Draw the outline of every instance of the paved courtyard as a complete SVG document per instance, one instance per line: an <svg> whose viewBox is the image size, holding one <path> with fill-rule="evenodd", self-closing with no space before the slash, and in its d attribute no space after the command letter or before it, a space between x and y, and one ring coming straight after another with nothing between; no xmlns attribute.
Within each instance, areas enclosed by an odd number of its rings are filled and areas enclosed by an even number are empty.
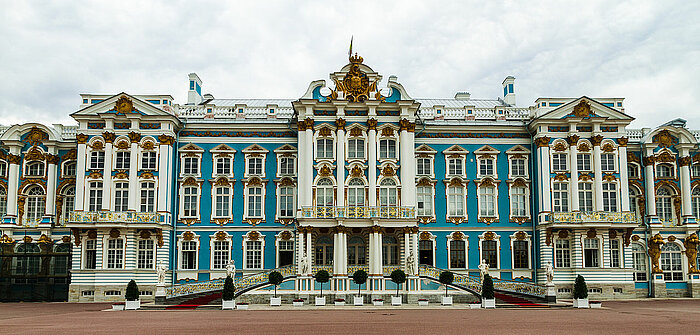
<svg viewBox="0 0 700 335"><path fill-rule="evenodd" d="M471 310L451 308L411 309L406 307L378 309L348 307L342 310L331 306L323 309L281 310L262 309L245 311L189 310L174 311L170 310L104 312L111 305L105 304L31 303L14 303L0 304L0 333L56 333L60 334L107 333L134 334L211 333L260 334L456 334L464 333L495 334L572 334L595 333L639 334L656 333L671 334L678 333L688 334L697 332L697 321L700 317L700 300L640 300L605 302L603 309L580 310L568 309L526 309Z"/></svg>

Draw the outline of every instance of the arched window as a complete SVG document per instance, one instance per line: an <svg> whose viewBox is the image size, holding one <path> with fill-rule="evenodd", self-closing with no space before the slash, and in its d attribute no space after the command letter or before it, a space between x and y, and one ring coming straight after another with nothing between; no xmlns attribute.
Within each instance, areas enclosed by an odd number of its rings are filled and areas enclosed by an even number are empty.
<svg viewBox="0 0 700 335"><path fill-rule="evenodd" d="M362 237L358 236L352 236L348 241L348 265L354 266L366 264L366 248L365 243Z"/></svg>
<svg viewBox="0 0 700 335"><path fill-rule="evenodd" d="M639 167L637 164L633 163L629 163L627 167L628 169L628 178L631 179L638 179L639 177Z"/></svg>
<svg viewBox="0 0 700 335"><path fill-rule="evenodd" d="M329 207L334 205L333 182L328 178L322 178L317 182L316 195L316 205L320 207L323 206L327 206Z"/></svg>
<svg viewBox="0 0 700 335"><path fill-rule="evenodd" d="M0 219L6 215L7 213L7 194L5 189L1 187L0 188Z"/></svg>
<svg viewBox="0 0 700 335"><path fill-rule="evenodd" d="M630 211L636 214L638 219L639 218L643 215L643 213L639 213L639 208L638 204L639 198L637 190L633 187L632 186L629 190L629 203Z"/></svg>
<svg viewBox="0 0 700 335"><path fill-rule="evenodd" d="M333 265L333 241L328 235L324 235L317 238L315 245L315 265Z"/></svg>
<svg viewBox="0 0 700 335"><path fill-rule="evenodd" d="M76 162L74 161L70 162L68 162L64 164L64 166L63 175L69 177L75 177L76 175Z"/></svg>
<svg viewBox="0 0 700 335"><path fill-rule="evenodd" d="M674 176L674 170L673 165L669 164L658 164L656 167L656 176L659 178L673 178Z"/></svg>
<svg viewBox="0 0 700 335"><path fill-rule="evenodd" d="M691 195L692 201L691 200L692 206L692 212L696 219L700 218L700 186L696 186L693 190Z"/></svg>
<svg viewBox="0 0 700 335"><path fill-rule="evenodd" d="M61 215L63 219L63 223L67 222L68 218L70 214L74 209L75 205L75 186L72 186L65 189L63 193L63 206Z"/></svg>
<svg viewBox="0 0 700 335"><path fill-rule="evenodd" d="M382 255L383 265L399 265L399 246L396 238L392 236L384 236L383 239L382 251Z"/></svg>
<svg viewBox="0 0 700 335"><path fill-rule="evenodd" d="M359 207L365 205L365 190L363 181L359 178L354 178L349 181L348 186L348 206L354 207L355 206Z"/></svg>
<svg viewBox="0 0 700 335"><path fill-rule="evenodd" d="M633 261L634 273L634 277L635 281L643 282L647 281L647 255L644 246L638 243L633 243L632 246Z"/></svg>
<svg viewBox="0 0 700 335"><path fill-rule="evenodd" d="M681 248L675 243L670 242L662 245L661 252L660 265L663 272L664 277L664 281L683 281L682 260Z"/></svg>
<svg viewBox="0 0 700 335"><path fill-rule="evenodd" d="M41 219L44 213L45 205L45 194L43 189L39 186L34 185L27 191L26 208L26 218L28 223L35 222Z"/></svg>
<svg viewBox="0 0 700 335"><path fill-rule="evenodd" d="M397 201L397 188L396 183L393 179L385 178L380 183L380 206L385 207L390 207L397 206L398 202Z"/></svg>
<svg viewBox="0 0 700 335"><path fill-rule="evenodd" d="M17 246L15 258L16 260L15 274L20 275L35 275L39 273L41 260L38 254L40 253L40 249L38 245L34 243L22 243Z"/></svg>
<svg viewBox="0 0 700 335"><path fill-rule="evenodd" d="M26 164L27 171L26 171L25 175L28 176L43 176L44 174L44 163L42 162L31 162Z"/></svg>
<svg viewBox="0 0 700 335"><path fill-rule="evenodd" d="M673 220L672 197L672 192L669 188L665 187L660 187L657 192L656 203L656 211L658 216L660 220L667 222L671 222Z"/></svg>

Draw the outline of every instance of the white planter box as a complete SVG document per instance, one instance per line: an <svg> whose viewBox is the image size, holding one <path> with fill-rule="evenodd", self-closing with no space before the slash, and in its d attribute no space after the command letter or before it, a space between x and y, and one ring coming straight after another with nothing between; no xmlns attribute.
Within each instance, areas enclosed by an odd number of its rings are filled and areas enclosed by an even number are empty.
<svg viewBox="0 0 700 335"><path fill-rule="evenodd" d="M479 303L471 303L473 304L469 304L469 308L472 309L479 309L481 308L481 304Z"/></svg>
<svg viewBox="0 0 700 335"><path fill-rule="evenodd" d="M119 311L123 311L125 307L125 305L123 304L113 304L112 306L112 310Z"/></svg>
<svg viewBox="0 0 700 335"><path fill-rule="evenodd" d="M140 308L140 300L128 301L127 299L124 309L127 310L136 310Z"/></svg>
<svg viewBox="0 0 700 335"><path fill-rule="evenodd" d="M343 306L345 305L345 301L336 301L334 302L335 306Z"/></svg>
<svg viewBox="0 0 700 335"><path fill-rule="evenodd" d="M400 296L392 296L391 299L391 304L395 306L400 306L402 303L402 297Z"/></svg>
<svg viewBox="0 0 700 335"><path fill-rule="evenodd" d="M573 307L576 308L589 308L589 303L588 298L584 298L586 299L574 299L573 302Z"/></svg>
<svg viewBox="0 0 700 335"><path fill-rule="evenodd" d="M237 306L236 304L236 309L243 310L247 310L249 309L249 305L247 304L238 304Z"/></svg>
<svg viewBox="0 0 700 335"><path fill-rule="evenodd" d="M235 305L235 300L231 300L227 301L228 300L222 300L222 310L230 309L231 310L235 309L236 303Z"/></svg>
<svg viewBox="0 0 700 335"><path fill-rule="evenodd" d="M418 303L419 306L428 306L429 302L427 300L423 301L419 300Z"/></svg>
<svg viewBox="0 0 700 335"><path fill-rule="evenodd" d="M326 304L326 298L324 297L315 297L315 305L318 306L325 306Z"/></svg>
<svg viewBox="0 0 700 335"><path fill-rule="evenodd" d="M270 306L281 306L281 297L271 297L270 300Z"/></svg>
<svg viewBox="0 0 700 335"><path fill-rule="evenodd" d="M602 302L589 302L590 309L591 308L602 308Z"/></svg>
<svg viewBox="0 0 700 335"><path fill-rule="evenodd" d="M303 301L297 301L299 302L293 301L293 306L296 307L302 307L303 305Z"/></svg>
<svg viewBox="0 0 700 335"><path fill-rule="evenodd" d="M363 304L363 297L361 296L354 296L353 299L354 305L357 306L362 306Z"/></svg>
<svg viewBox="0 0 700 335"><path fill-rule="evenodd" d="M482 307L485 308L494 308L496 307L495 300L496 299L482 299Z"/></svg>
<svg viewBox="0 0 700 335"><path fill-rule="evenodd" d="M383 306L383 301L373 301L373 305L376 306Z"/></svg>
<svg viewBox="0 0 700 335"><path fill-rule="evenodd" d="M452 296L443 296L442 299L442 305L452 305L453 303L453 301Z"/></svg>

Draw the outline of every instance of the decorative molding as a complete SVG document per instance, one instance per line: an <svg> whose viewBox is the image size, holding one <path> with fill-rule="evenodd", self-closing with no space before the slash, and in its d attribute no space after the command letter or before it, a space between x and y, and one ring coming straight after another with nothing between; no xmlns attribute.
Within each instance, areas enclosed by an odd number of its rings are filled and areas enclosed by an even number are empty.
<svg viewBox="0 0 700 335"><path fill-rule="evenodd" d="M618 138L617 141L618 145L622 147L626 147L628 143L628 138L626 137L620 137L622 138Z"/></svg>
<svg viewBox="0 0 700 335"><path fill-rule="evenodd" d="M371 118L367 120L368 129L371 130L376 130L378 122L376 119L372 118Z"/></svg>
<svg viewBox="0 0 700 335"><path fill-rule="evenodd" d="M569 135L566 139L566 140L570 147L571 146L576 146L580 138L580 136L573 134L574 135Z"/></svg>
<svg viewBox="0 0 700 335"><path fill-rule="evenodd" d="M604 139L602 135L595 135L590 138L590 140L594 147L595 146L600 146L600 145Z"/></svg>
<svg viewBox="0 0 700 335"><path fill-rule="evenodd" d="M344 119L340 118L339 118L335 120L335 125L337 130L345 130L346 122Z"/></svg>
<svg viewBox="0 0 700 335"><path fill-rule="evenodd" d="M85 134L77 134L76 136L77 144L85 144L88 142L89 136Z"/></svg>
<svg viewBox="0 0 700 335"><path fill-rule="evenodd" d="M106 143L113 143L114 139L115 141L116 135L112 132L104 132L102 135Z"/></svg>

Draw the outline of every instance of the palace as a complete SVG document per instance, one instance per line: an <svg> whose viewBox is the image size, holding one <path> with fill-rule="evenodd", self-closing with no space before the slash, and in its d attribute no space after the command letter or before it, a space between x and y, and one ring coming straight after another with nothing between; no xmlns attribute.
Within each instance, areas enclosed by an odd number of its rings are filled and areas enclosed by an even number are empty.
<svg viewBox="0 0 700 335"><path fill-rule="evenodd" d="M44 125L36 123L0 127L0 295L8 300L66 300L84 302L122 300L127 282L135 278L144 300L156 299L159 263L167 266L165 288L169 297L220 285L231 259L235 261L237 286L252 295L270 292L257 286L273 268L286 275L280 291L289 295L314 293L320 288L310 275L323 268L333 275L325 290L341 296L358 290L351 275L361 268L369 274L365 292L380 295L397 288L387 277L394 269L404 269L410 279L402 289L405 294L442 294L432 272L448 269L466 281L479 275L479 263L486 263L500 286L534 287L545 282L545 267L552 264L557 297L570 297L576 275L585 276L592 298L669 297L700 297L700 272L697 268L698 222L700 215L700 131L689 130L680 118L655 128L628 129L633 117L625 113L623 98L538 98L531 107L517 106L514 77L502 81L503 97L478 100L461 91L452 98L412 98L394 75L384 79L355 55L338 71L330 74L331 86L324 80L313 81L299 99L221 99L202 93L202 80L194 73L189 75L188 103L176 104L171 95L82 94L80 108L71 114L77 125Z"/></svg>

